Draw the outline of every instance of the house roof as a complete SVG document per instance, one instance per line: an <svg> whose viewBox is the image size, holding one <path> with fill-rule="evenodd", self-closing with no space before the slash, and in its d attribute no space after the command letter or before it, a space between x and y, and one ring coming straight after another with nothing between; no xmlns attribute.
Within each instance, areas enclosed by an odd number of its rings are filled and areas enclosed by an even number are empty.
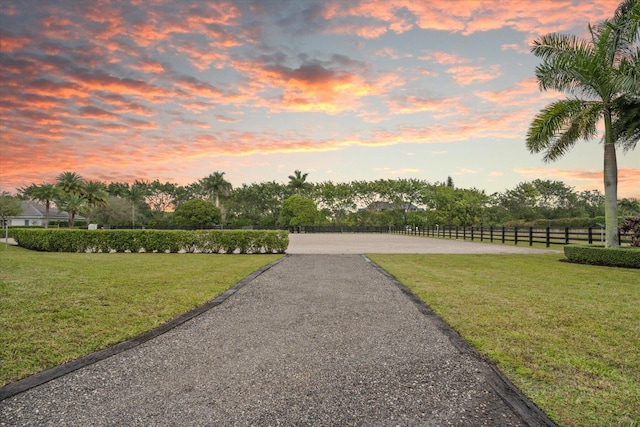
<svg viewBox="0 0 640 427"><path fill-rule="evenodd" d="M45 219L46 213L46 209L44 205L37 203L33 201L28 200L21 202L23 211L20 215L13 217L16 219ZM55 206L51 206L49 210L49 220L68 220L68 213L63 211L59 211ZM76 216L76 218L81 219L81 217Z"/></svg>

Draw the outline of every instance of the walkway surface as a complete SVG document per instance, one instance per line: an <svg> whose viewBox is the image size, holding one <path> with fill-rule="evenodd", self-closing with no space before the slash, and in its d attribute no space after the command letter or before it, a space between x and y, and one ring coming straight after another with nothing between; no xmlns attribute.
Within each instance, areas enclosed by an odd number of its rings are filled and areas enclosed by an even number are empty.
<svg viewBox="0 0 640 427"><path fill-rule="evenodd" d="M306 254L302 240L312 245L311 237L325 239L325 235L305 237L293 236L289 256L249 277L225 296L224 302L150 340L0 401L0 425L23 426L419 426L518 426L551 425L550 421L503 379L496 369L477 355L463 340L401 285L361 254ZM361 236L350 240L357 243L369 238ZM347 236L334 236L336 245ZM381 252L371 246L366 252Z"/></svg>

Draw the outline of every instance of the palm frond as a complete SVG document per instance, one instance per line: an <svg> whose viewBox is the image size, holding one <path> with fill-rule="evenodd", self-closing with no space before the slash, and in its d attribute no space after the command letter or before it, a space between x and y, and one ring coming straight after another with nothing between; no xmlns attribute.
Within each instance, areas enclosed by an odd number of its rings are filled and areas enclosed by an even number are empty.
<svg viewBox="0 0 640 427"><path fill-rule="evenodd" d="M543 161L547 162L556 160L561 157L581 139L589 139L597 134L597 123L602 113L602 104L575 99L565 99L553 103L542 110L534 119L527 133L526 144L530 152L535 153L544 152Z"/></svg>
<svg viewBox="0 0 640 427"><path fill-rule="evenodd" d="M613 106L613 115L614 119L613 126L613 137L617 145L622 147L625 152L634 150L640 137L640 99L619 98Z"/></svg>

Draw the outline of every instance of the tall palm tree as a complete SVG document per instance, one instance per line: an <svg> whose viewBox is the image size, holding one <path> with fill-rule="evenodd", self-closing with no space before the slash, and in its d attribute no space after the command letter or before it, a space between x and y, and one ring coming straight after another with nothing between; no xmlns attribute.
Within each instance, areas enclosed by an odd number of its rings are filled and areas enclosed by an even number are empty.
<svg viewBox="0 0 640 427"><path fill-rule="evenodd" d="M306 190L304 191L311 189L311 184L306 182L306 180L308 173L303 174L300 170L295 170L293 175L288 176L289 180L288 187L294 190L298 196L302 192L300 191Z"/></svg>
<svg viewBox="0 0 640 427"><path fill-rule="evenodd" d="M209 200L214 199L216 207L220 208L220 196L226 196L232 191L232 184L224 179L225 172L217 172L217 171L200 180L199 181L203 193Z"/></svg>
<svg viewBox="0 0 640 427"><path fill-rule="evenodd" d="M33 184L25 188L21 189L22 194L26 197L30 199L44 204L45 208L45 228L48 228L51 203L60 198L60 189L52 183L44 183L39 185Z"/></svg>
<svg viewBox="0 0 640 427"><path fill-rule="evenodd" d="M535 117L528 130L526 143L530 153L544 152L543 161L555 161L562 156L580 140L589 140L596 137L598 124L604 121L604 175L606 247L619 247L617 211L617 187L618 179L616 149L617 140L614 125L624 117L622 106L629 105L629 85L623 74L629 70L625 64L638 63L638 52L631 49L637 36L637 25L629 24L640 15L640 3L636 0L625 0L618 8L614 17L595 26L589 26L590 39L582 39L573 35L551 34L543 36L534 42L532 52L544 61L536 69L536 74L541 90L557 90L568 94L569 98L554 102L545 108ZM619 140L626 147L636 144ZM634 32L628 28L636 28Z"/></svg>

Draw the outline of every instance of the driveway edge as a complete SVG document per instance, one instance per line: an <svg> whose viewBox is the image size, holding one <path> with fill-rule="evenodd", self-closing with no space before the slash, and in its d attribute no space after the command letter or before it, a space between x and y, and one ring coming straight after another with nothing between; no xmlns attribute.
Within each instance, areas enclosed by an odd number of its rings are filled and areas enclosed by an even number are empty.
<svg viewBox="0 0 640 427"><path fill-rule="evenodd" d="M173 329L221 304L250 282L283 260L287 255L255 271L215 298L194 309L176 317L157 327L130 339L63 364L34 374L22 379L8 384L0 388L0 401L1 401L87 366L93 364L129 349L136 347Z"/></svg>
<svg viewBox="0 0 640 427"><path fill-rule="evenodd" d="M483 356L454 329L406 286L395 277L365 255L362 255L365 259L369 263L382 274L390 280L411 300L422 314L429 317L450 341L462 354L466 354L481 362L484 369L483 373L492 389L530 426L537 426L556 427L555 423L514 385L497 367Z"/></svg>

